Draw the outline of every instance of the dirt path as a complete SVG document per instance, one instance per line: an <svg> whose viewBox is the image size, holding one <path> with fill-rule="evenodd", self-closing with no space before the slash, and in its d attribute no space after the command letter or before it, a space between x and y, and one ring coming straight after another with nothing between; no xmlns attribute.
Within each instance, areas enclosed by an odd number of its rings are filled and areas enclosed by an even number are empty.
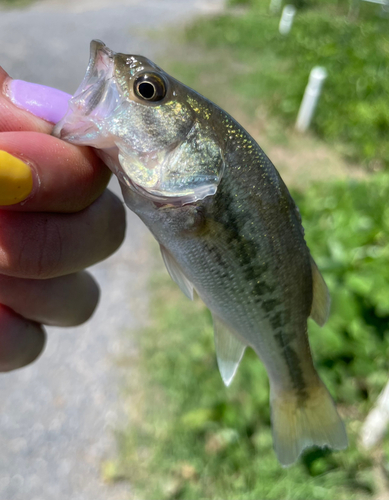
<svg viewBox="0 0 389 500"><path fill-rule="evenodd" d="M121 374L116 361L119 354L135 349L127 332L140 327L147 317L147 299L146 284L150 267L149 260L150 237L138 219L128 212L128 233L124 244L116 255L92 269L102 289L101 303L93 319L82 327L65 330L50 328L47 347L41 358L32 365L12 373L0 375L0 500L121 500L129 497L130 484L106 485L102 479L101 465L116 453L113 431L126 413L120 392ZM90 39L100 38L115 50L142 53L154 59L166 48L150 36L151 31L174 22L180 25L192 16L222 4L219 0L200 2L193 0L117 0L106 2L99 0L66 0L66 2L43 2L35 4L24 10L0 12L0 64L14 77L58 87L72 93L84 74L88 58Z"/></svg>

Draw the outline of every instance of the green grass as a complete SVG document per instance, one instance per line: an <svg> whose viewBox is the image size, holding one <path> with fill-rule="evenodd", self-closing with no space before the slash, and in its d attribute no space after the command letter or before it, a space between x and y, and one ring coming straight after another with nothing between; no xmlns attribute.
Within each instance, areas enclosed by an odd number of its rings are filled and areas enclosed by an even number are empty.
<svg viewBox="0 0 389 500"><path fill-rule="evenodd" d="M334 397L347 424L350 446L346 451L337 453L316 449L307 450L298 464L288 469L281 468L273 453L268 398L268 381L264 367L252 351L246 353L232 386L227 389L223 386L215 361L211 315L199 301L189 302L166 275L157 274L150 286L152 297L150 311L152 325L137 334L139 353L136 359L128 361L138 374L128 388L133 408L129 428L118 433L119 461L106 465L105 474L107 480L129 478L137 497L145 499L233 499L240 500L275 499L363 499L378 494L381 487L377 479L377 470L388 471L389 443L387 437L380 449L367 453L356 445L361 424L387 379L389 366L389 210L389 175L380 175L363 182L340 181L314 186L304 194L295 194L302 214L308 244L330 288L333 304L330 320L322 330L310 321L310 337L317 368Z"/></svg>
<svg viewBox="0 0 389 500"><path fill-rule="evenodd" d="M253 0L245 12L238 14L234 11L215 17L199 19L186 30L186 39L194 46L214 52L220 51L224 67L219 88L219 94L227 88L244 97L247 109L254 111L263 106L276 116L281 116L286 124L294 124L311 68L318 65L326 67L328 75L312 126L316 134L332 144L336 145L348 159L362 162L371 169L375 170L389 166L389 143L387 139L389 128L389 40L388 19L377 16L377 6L363 4L361 14L356 21L348 20L346 2L305 2L315 7L298 10L291 33L285 37L278 33L279 16L268 14L268 3Z"/></svg>
<svg viewBox="0 0 389 500"><path fill-rule="evenodd" d="M25 7L29 5L35 1L36 0L0 0L0 9L2 8L9 9Z"/></svg>

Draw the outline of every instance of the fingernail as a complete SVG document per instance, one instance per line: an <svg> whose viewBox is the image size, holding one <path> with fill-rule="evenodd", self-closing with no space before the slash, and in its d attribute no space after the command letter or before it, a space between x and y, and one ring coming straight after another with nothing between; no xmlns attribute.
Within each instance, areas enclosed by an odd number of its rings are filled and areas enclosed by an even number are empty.
<svg viewBox="0 0 389 500"><path fill-rule="evenodd" d="M68 106L68 101L72 96L57 89L20 80L14 80L10 79L6 86L6 94L13 103L18 107L28 111L38 117L53 123L60 121L66 113Z"/></svg>
<svg viewBox="0 0 389 500"><path fill-rule="evenodd" d="M26 199L31 193L33 186L33 181L32 172L29 166L19 159L4 151L0 151L0 206L3 206L16 204Z"/></svg>

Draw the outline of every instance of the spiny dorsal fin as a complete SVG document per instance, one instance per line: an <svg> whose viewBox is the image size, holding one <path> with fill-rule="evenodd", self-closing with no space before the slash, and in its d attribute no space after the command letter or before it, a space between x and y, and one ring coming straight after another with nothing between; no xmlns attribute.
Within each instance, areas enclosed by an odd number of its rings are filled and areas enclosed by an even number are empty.
<svg viewBox="0 0 389 500"><path fill-rule="evenodd" d="M313 297L311 310L310 315L319 326L323 326L327 320L329 315L330 309L330 297L327 286L317 266L312 257L311 258L312 279L313 285Z"/></svg>
<svg viewBox="0 0 389 500"><path fill-rule="evenodd" d="M246 347L232 332L214 313L213 315L214 331L216 352L218 365L221 376L225 385L229 386L232 381L244 353Z"/></svg>
<svg viewBox="0 0 389 500"><path fill-rule="evenodd" d="M174 258L168 250L164 246L160 245L161 252L166 268L170 275L172 279L180 288L183 293L191 300L193 300L193 284L186 278L178 264Z"/></svg>

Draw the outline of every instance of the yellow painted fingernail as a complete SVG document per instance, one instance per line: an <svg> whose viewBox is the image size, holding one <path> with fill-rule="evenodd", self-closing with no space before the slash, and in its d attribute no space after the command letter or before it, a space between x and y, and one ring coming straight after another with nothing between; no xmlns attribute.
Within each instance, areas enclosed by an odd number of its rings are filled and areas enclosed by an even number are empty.
<svg viewBox="0 0 389 500"><path fill-rule="evenodd" d="M33 186L33 179L31 170L29 166L19 159L4 151L0 151L0 206L3 206L16 204L26 199L31 193Z"/></svg>

